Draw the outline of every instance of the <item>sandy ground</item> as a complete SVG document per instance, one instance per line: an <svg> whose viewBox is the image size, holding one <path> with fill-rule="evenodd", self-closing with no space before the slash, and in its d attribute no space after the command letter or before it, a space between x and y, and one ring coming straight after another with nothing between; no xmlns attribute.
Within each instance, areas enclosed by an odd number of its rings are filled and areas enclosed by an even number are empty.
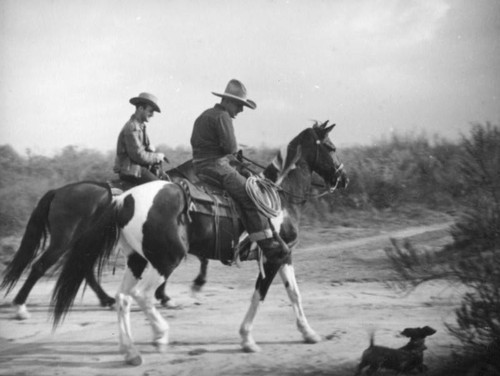
<svg viewBox="0 0 500 376"><path fill-rule="evenodd" d="M324 339L318 344L305 344L295 325L295 317L284 289L278 276L256 318L253 332L262 352L250 354L241 351L238 330L249 304L258 270L255 262L229 267L216 262L210 264L207 286L194 298L190 291L190 282L197 275L198 260L191 256L174 272L167 290L180 306L177 310L160 309L170 325L170 343L166 353L158 353L150 343L151 331L143 314L135 305L131 316L134 338L144 358L144 364L138 367L126 366L118 349L116 312L98 306L97 299L89 289L76 302L63 324L53 333L48 308L53 280L45 279L36 286L28 300L32 319L25 321L15 321L13 307L9 304L14 295L0 298L0 375L144 375L352 375L363 350L367 347L369 330L376 329L376 343L392 347L404 346L406 339L397 335L404 328L428 325L438 330L435 335L428 338L425 358L430 370L447 361L456 341L447 331L444 324L454 322L454 310L458 305L462 292L445 283L429 282L407 295L391 289L383 283L393 277L383 249L390 237L410 237L416 242L435 247L449 240L445 225L436 225L389 233L297 249L294 254L294 263L305 312L311 325ZM108 271L104 277L103 288L113 295L122 276L119 270L115 276Z"/></svg>

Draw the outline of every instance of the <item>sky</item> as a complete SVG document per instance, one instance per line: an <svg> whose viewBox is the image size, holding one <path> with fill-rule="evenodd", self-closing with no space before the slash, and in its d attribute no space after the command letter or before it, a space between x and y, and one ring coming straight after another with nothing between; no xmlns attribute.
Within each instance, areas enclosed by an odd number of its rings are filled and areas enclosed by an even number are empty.
<svg viewBox="0 0 500 376"><path fill-rule="evenodd" d="M162 112L149 120L148 131L153 145L188 146L193 123L199 114L219 101L211 92L223 92L228 81L234 77L246 85L249 98L257 103L257 110L245 109L234 121L238 143L249 146L282 146L315 120L337 123L331 137L338 146L372 144L393 134L437 136L453 140L467 134L472 123L500 123L500 1L492 0L180 0L0 0L0 145L9 144L17 151L51 155L70 145L104 151L114 151L118 133L134 111L129 99L145 91L157 96Z"/></svg>

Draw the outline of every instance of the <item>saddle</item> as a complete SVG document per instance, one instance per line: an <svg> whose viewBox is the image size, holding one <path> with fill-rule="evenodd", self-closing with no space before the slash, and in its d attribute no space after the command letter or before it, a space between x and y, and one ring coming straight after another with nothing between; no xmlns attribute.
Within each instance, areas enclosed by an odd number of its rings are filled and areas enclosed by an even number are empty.
<svg viewBox="0 0 500 376"><path fill-rule="evenodd" d="M168 172L174 183L178 184L184 191L186 195L188 203L188 212L193 221L199 220L202 217L212 219L215 235L215 247L207 247L207 249L194 250L196 254L203 257L220 260L223 264L230 264L234 261L236 249L241 257L240 250L241 246L250 246L249 242L243 242L241 245L239 237L241 226L239 220L240 215L238 206L235 202L220 185L216 180L204 175L203 180L194 172L194 168L191 160L190 160ZM248 254L244 259L247 260Z"/></svg>

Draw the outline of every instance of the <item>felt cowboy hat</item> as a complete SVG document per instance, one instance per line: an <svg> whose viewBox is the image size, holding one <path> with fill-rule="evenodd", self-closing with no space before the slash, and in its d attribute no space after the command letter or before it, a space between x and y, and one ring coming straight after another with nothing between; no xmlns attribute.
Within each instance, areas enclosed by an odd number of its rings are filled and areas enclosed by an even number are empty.
<svg viewBox="0 0 500 376"><path fill-rule="evenodd" d="M139 96L131 98L129 102L134 105L143 104L151 105L154 111L156 111L159 113L161 112L159 107L157 103L158 102L157 98L153 95L149 93L144 92L139 94Z"/></svg>
<svg viewBox="0 0 500 376"><path fill-rule="evenodd" d="M213 92L211 93L215 95L224 98L228 98L236 101L254 110L257 106L255 102L247 98L247 91L244 85L239 81L235 79L231 79L227 85L224 93L219 93Z"/></svg>

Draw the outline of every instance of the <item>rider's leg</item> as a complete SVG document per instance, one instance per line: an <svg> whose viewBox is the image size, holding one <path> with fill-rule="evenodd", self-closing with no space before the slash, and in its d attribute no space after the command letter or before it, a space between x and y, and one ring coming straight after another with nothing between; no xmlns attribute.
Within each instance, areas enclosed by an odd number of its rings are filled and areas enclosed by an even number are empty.
<svg viewBox="0 0 500 376"><path fill-rule="evenodd" d="M214 162L200 166L195 166L200 172L218 180L231 197L240 205L242 213L242 221L245 228L249 234L250 240L255 241L263 251L266 257L271 260L281 261L289 257L290 251L284 242L279 239L277 234L273 233L268 219L260 213L246 191L246 178L239 174L236 169L231 166L226 158L222 158Z"/></svg>

